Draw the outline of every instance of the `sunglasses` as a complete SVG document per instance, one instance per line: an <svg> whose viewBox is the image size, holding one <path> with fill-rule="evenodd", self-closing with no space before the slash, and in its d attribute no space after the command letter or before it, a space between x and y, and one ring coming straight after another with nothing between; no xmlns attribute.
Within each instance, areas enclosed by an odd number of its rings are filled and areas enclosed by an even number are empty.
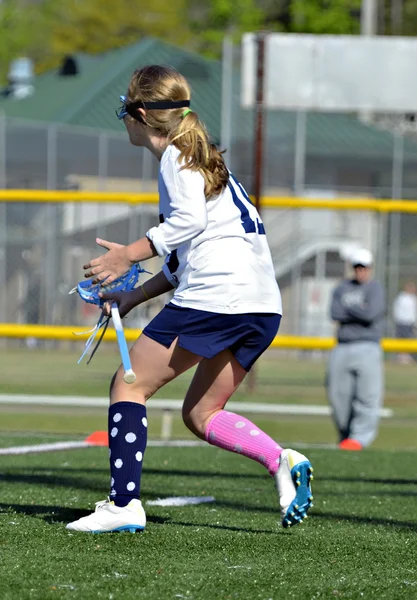
<svg viewBox="0 0 417 600"><path fill-rule="evenodd" d="M120 98L121 106L115 111L118 119L121 120L126 116L129 114L126 109L127 107L126 96L122 95L120 95L119 100Z"/></svg>
<svg viewBox="0 0 417 600"><path fill-rule="evenodd" d="M128 102L125 95L120 95L121 106L115 111L118 119L123 120L125 116L129 115L139 122L144 123L144 121L137 109L142 108L150 110L170 109L188 107L190 106L190 100L172 101L167 101L145 102L141 101L133 102Z"/></svg>

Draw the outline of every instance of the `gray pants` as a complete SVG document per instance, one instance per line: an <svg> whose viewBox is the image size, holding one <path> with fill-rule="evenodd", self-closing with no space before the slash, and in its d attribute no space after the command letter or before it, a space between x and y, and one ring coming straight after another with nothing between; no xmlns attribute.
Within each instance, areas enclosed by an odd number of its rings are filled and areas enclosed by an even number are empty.
<svg viewBox="0 0 417 600"><path fill-rule="evenodd" d="M339 343L331 352L328 364L327 377L327 391L335 423L340 435L340 440L351 438L360 442L364 447L370 445L377 435L383 396L383 370L382 351L379 345L373 342Z"/></svg>

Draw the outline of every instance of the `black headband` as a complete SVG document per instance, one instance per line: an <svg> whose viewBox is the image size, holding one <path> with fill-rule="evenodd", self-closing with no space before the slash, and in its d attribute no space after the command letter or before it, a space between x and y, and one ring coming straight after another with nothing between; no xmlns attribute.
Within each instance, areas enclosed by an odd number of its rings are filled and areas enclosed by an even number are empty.
<svg viewBox="0 0 417 600"><path fill-rule="evenodd" d="M180 101L162 101L148 102L138 101L126 104L126 105L135 109L140 108L151 109L166 109L188 107L190 106L190 100L184 100Z"/></svg>
<svg viewBox="0 0 417 600"><path fill-rule="evenodd" d="M180 101L157 101L153 102L135 101L137 102L126 103L125 109L128 114L134 118L139 120L138 117L137 109L141 108L150 110L171 109L186 107L190 107L190 100L184 100Z"/></svg>

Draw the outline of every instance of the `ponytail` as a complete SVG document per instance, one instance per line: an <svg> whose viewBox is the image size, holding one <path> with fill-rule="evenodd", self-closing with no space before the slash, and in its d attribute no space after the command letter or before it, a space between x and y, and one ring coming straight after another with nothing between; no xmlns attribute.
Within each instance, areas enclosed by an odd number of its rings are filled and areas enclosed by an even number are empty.
<svg viewBox="0 0 417 600"><path fill-rule="evenodd" d="M196 113L190 109L178 108L158 109L148 110L144 121L146 125L156 130L161 135L166 136L170 144L174 145L180 152L179 160L182 164L182 169L190 169L201 173L205 181L205 197L209 199L221 193L228 183L229 173L222 156L223 152L218 151L215 145L211 143L206 129ZM131 102L181 101L190 99L191 91L186 78L173 68L159 65L151 65L137 70L133 73L128 90L128 97Z"/></svg>
<svg viewBox="0 0 417 600"><path fill-rule="evenodd" d="M180 152L179 161L184 163L183 169L189 169L200 172L203 176L205 181L205 194L207 199L220 194L228 183L229 173L223 159L222 152L218 151L215 145L211 143L208 138L208 134L204 125L199 119L197 114L192 111L185 111L177 127L171 131L168 137L170 143L177 147Z"/></svg>

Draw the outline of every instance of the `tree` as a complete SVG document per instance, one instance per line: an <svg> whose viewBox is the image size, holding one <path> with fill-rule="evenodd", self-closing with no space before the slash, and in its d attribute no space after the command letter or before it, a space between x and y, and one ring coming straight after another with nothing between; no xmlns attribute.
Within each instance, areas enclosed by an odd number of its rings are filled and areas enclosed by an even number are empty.
<svg viewBox="0 0 417 600"><path fill-rule="evenodd" d="M316 34L358 34L360 31L360 16L361 0L292 0L290 7L291 21L290 29L295 32L311 33Z"/></svg>
<svg viewBox="0 0 417 600"><path fill-rule="evenodd" d="M156 0L146 3L140 0L1 0L0 5L0 80L4 82L11 59L24 55L34 59L37 73L56 67L65 55L76 52L99 53L136 42L146 36L157 37L177 45L190 48L207 56L217 58L221 56L223 38L227 34L238 44L244 32L262 30L322 34L358 34L360 30L360 16L361 0L204 0L178 0L171 2ZM396 31L404 35L417 35L417 0L379 0L380 22L385 24L381 33L390 33Z"/></svg>
<svg viewBox="0 0 417 600"><path fill-rule="evenodd" d="M197 50L208 56L218 58L221 54L223 36L228 35L236 42L240 41L242 33L262 29L265 19L265 13L255 0L207 0L203 3L199 0L191 0L189 16L189 26L195 40L194 45Z"/></svg>
<svg viewBox="0 0 417 600"><path fill-rule="evenodd" d="M12 60L21 56L28 56L36 61L37 57L48 51L48 30L47 17L46 13L37 6L29 4L22 9L20 0L4 0L0 5L0 81L5 82L10 63Z"/></svg>
<svg viewBox="0 0 417 600"><path fill-rule="evenodd" d="M415 0L405 0L402 7L402 22L400 27L400 31L401 35L417 36L417 8Z"/></svg>
<svg viewBox="0 0 417 600"><path fill-rule="evenodd" d="M35 62L37 71L41 72L57 66L64 55L76 52L99 53L136 42L147 36L154 36L179 45L186 45L190 38L190 31L187 25L187 0L177 0L171 3L164 0L153 0L147 4L139 0L38 0L36 4L26 3L23 11L22 4L23 0L5 0L0 5L0 63L4 69L0 73L3 80L10 61L20 55L30 56Z"/></svg>
<svg viewBox="0 0 417 600"><path fill-rule="evenodd" d="M189 33L186 23L186 0L178 0L168 3L164 0L153 0L147 4L139 0L71 0L47 0L44 4L48 7L54 24L51 33L51 49L53 58L76 52L98 53L134 43L147 36L159 37L166 41L182 45L188 42ZM51 59L47 57L41 64L41 69L50 66Z"/></svg>
<svg viewBox="0 0 417 600"><path fill-rule="evenodd" d="M137 41L144 36L153 36L180 43L187 39L186 14L186 0L176 0L176 2L166 2L166 0L153 0L147 4L139 0L83 0L68 2L64 0L47 0L54 13L55 26L53 33L53 47L56 52L66 53L76 51L95 53L129 44Z"/></svg>

